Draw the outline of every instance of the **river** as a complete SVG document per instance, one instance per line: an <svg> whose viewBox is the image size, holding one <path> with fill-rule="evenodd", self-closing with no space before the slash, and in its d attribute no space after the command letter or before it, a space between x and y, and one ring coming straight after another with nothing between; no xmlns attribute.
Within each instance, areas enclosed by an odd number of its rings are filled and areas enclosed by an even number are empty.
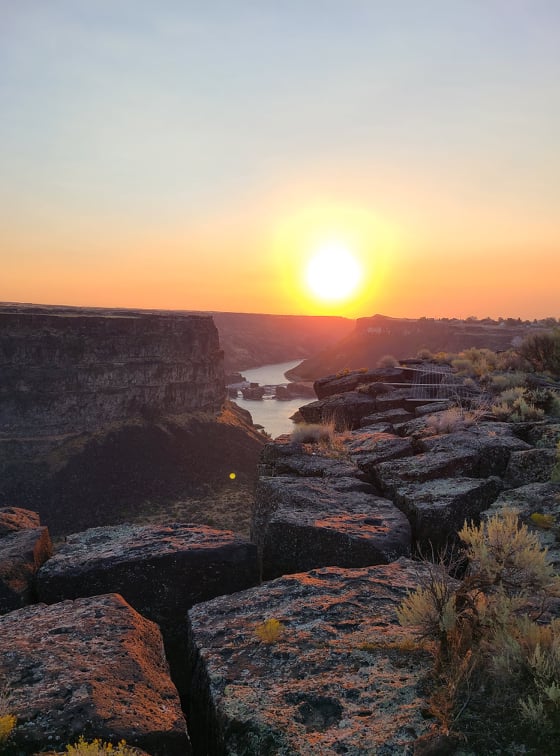
<svg viewBox="0 0 560 756"><path fill-rule="evenodd" d="M235 400L238 405L251 413L254 423L263 426L266 432L274 438L283 434L290 433L294 425L289 417L295 413L299 407L314 400L304 397L282 401L266 396L261 400L245 400L240 396ZM261 385L287 385L288 381L283 374L300 363L302 359L294 361L261 366L261 367L241 371L244 377L250 382L255 382Z"/></svg>

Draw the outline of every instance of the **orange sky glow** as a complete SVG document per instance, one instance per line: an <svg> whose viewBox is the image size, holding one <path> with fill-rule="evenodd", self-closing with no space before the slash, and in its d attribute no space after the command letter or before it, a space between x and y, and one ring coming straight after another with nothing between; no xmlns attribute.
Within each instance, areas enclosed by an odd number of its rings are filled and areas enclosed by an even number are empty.
<svg viewBox="0 0 560 756"><path fill-rule="evenodd" d="M364 316L380 313L403 317L560 317L560 94L559 8L542 0L506 4L500 2L364 2L248 3L211 3L196 9L168 0L155 10L150 3L106 0L80 8L68 0L53 5L33 1L5 6L0 59L0 88L6 108L1 124L0 206L0 301L93 306ZM345 247L364 272L351 297L329 301L313 294L304 275L316 249L332 243Z"/></svg>

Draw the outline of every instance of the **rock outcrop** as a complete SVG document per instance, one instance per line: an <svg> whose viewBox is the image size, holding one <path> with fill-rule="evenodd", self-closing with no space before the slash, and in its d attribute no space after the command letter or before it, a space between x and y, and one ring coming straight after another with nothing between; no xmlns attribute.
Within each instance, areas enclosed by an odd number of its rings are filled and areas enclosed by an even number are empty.
<svg viewBox="0 0 560 756"><path fill-rule="evenodd" d="M228 531L220 531L206 527L183 524L172 524L167 527L128 525L92 529L69 536L59 550L40 570L37 577L38 600L49 603L106 593L118 593L141 614L157 623L162 631L177 686L184 692L185 683L184 652L185 619L188 609L196 603L227 593L233 593L259 583L256 546Z"/></svg>
<svg viewBox="0 0 560 756"><path fill-rule="evenodd" d="M340 477L323 479L280 476L260 479L257 489L252 526L252 537L258 547L263 579L269 579L294 572L304 571L323 566L355 567L387 563L410 553L411 534L408 519L391 502L375 495L370 486L354 478Z"/></svg>
<svg viewBox="0 0 560 756"><path fill-rule="evenodd" d="M38 569L52 554L52 545L48 529L41 526L38 514L15 507L0 508L0 615L20 608L35 600L35 579Z"/></svg>
<svg viewBox="0 0 560 756"><path fill-rule="evenodd" d="M128 744L140 746L153 756L184 756L191 751L177 692L170 679L160 633L156 625L142 617L127 604L121 596L111 594L46 606L41 604L14 611L0 618L0 678L7 684L10 712L17 716L17 724L10 742L11 753L33 754L43 749L63 750L65 744L75 742L82 733L87 738L97 737L115 742L123 738Z"/></svg>
<svg viewBox="0 0 560 756"><path fill-rule="evenodd" d="M406 594L418 584L418 566L404 559L390 565L358 569L326 568L280 578L260 587L198 605L189 612L191 687L189 716L195 753L217 756L288 756L312 754L362 756L412 752L412 743L431 726L426 717L427 691L423 684L432 663L431 655L410 642L407 632L397 622L395 610ZM260 629L266 619L276 619L280 624L278 638L266 643Z"/></svg>

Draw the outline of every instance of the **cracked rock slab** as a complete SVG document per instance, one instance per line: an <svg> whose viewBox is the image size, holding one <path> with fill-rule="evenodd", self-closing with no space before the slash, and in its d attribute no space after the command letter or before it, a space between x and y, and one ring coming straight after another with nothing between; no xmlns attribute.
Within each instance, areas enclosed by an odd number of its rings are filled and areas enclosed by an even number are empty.
<svg viewBox="0 0 560 756"><path fill-rule="evenodd" d="M407 514L412 526L413 538L422 545L426 546L430 544L437 549L445 546L449 541L453 541L466 520L478 522L481 512L488 508L496 498L502 489L501 481L497 478L479 479L464 477L454 477L434 480L422 483L414 482L399 486L395 492L395 502L400 509Z"/></svg>
<svg viewBox="0 0 560 756"><path fill-rule="evenodd" d="M66 542L37 574L37 588L39 599L48 603L85 596L114 592L121 594L138 612L157 623L161 628L173 673L173 678L181 693L185 690L184 650L186 613L193 604L255 585L259 582L256 546L229 531L222 531L201 525L177 523L168 525L128 525L94 528L68 536Z"/></svg>
<svg viewBox="0 0 560 756"><path fill-rule="evenodd" d="M411 640L410 631L399 626L394 612L409 590L417 586L419 565L404 558L390 565L358 569L326 568L284 577L257 588L195 606L189 613L190 635L189 659L192 671L191 712L195 752L224 756L291 756L364 756L412 753L412 742L431 726L423 715L427 704L423 688L425 677L432 664L431 656ZM258 626L271 617L282 623L278 639L268 644L259 639Z"/></svg>
<svg viewBox="0 0 560 756"><path fill-rule="evenodd" d="M31 754L48 746L58 751L67 743L75 742L81 733L88 739L95 737L115 742L121 739L144 749L154 756L185 756L191 750L177 691L170 679L160 632L156 625L142 617L117 594L74 600L46 606L41 604L17 610L0 618L0 677L7 683L10 710L18 719L11 743L15 753Z"/></svg>
<svg viewBox="0 0 560 756"><path fill-rule="evenodd" d="M406 517L392 502L374 495L369 486L353 478L327 479L308 479L284 477L261 478L257 487L252 522L252 537L257 546L264 579L325 566L355 567L389 562L410 553L410 526Z"/></svg>

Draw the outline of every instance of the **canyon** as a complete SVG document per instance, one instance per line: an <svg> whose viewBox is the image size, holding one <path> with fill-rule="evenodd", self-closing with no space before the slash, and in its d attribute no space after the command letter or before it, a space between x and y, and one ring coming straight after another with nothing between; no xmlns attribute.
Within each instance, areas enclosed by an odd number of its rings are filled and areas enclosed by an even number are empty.
<svg viewBox="0 0 560 756"><path fill-rule="evenodd" d="M17 720L10 745L18 753L60 752L80 735L126 741L154 756L320 756L459 752L463 744L438 734L430 708L432 653L399 624L397 610L407 595L424 581L427 567L416 559L416 549L452 545L465 518L478 522L514 504L521 519L560 565L557 532L560 515L560 483L553 480L560 429L558 416L506 423L488 412L473 419L465 408L480 387L461 388L448 369L418 360L324 377L314 383L317 400L299 408L307 424L331 427L328 438L284 436L269 444L223 397L223 359L214 324L208 317L134 316L73 323L84 342L89 322L97 338L72 358L72 321L58 341L50 317L71 318L76 315L33 313L42 317L10 328L28 328L30 346L9 347L14 334L4 322L3 365L11 364L12 392L38 396L36 421L31 403L8 401L2 433L10 453L2 458L6 478L19 481L3 499L0 514L0 677L7 685L9 705ZM232 469L255 486L246 534L179 519L156 523L129 522L114 513L130 493L157 496L159 486L185 491L198 478L228 478ZM102 405L116 375L115 399L108 398L110 422L97 422L90 395L74 418L63 396L77 381L64 382L62 365L76 365L76 374L87 376L89 362L104 365L88 384ZM46 333L53 379L25 383L25 369L18 376L13 364L47 356L36 333ZM123 383L117 344L131 363L131 385ZM167 393L166 382L188 374L194 382ZM51 485L30 487L25 475L45 474ZM136 372L140 361L161 365L147 372ZM134 383L148 377L149 392ZM449 387L465 405L453 404ZM151 402L139 411L139 396Z"/></svg>

